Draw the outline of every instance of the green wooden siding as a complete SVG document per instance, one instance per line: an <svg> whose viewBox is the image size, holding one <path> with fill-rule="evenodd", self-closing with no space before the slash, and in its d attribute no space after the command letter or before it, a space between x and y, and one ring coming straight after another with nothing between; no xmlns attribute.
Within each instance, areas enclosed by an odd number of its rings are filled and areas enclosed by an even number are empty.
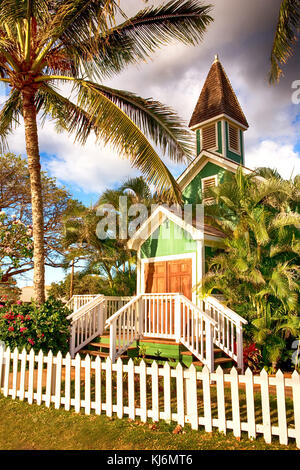
<svg viewBox="0 0 300 470"><path fill-rule="evenodd" d="M234 161L239 164L243 164L244 160L244 151L242 141L242 132L240 129L240 135L241 151L241 155L238 154L234 152L229 149L229 141L228 126L228 122L225 122L225 126L226 146L226 157L229 159Z"/></svg>
<svg viewBox="0 0 300 470"><path fill-rule="evenodd" d="M202 178L218 175L218 181L222 182L226 170L220 166L212 163L208 162L183 191L183 199L185 204L194 204L201 203L202 199L202 187L201 182Z"/></svg>
<svg viewBox="0 0 300 470"><path fill-rule="evenodd" d="M141 258L150 258L183 254L196 252L197 246L196 241L192 239L188 232L185 231L171 221L165 221L143 244L141 247Z"/></svg>
<svg viewBox="0 0 300 470"><path fill-rule="evenodd" d="M196 141L197 153L197 157L200 154L201 150L201 144L200 129L197 129L196 132Z"/></svg>
<svg viewBox="0 0 300 470"><path fill-rule="evenodd" d="M217 152L221 154L222 154L223 151L222 146L222 122L220 121L219 120L217 124L218 140L218 148Z"/></svg>

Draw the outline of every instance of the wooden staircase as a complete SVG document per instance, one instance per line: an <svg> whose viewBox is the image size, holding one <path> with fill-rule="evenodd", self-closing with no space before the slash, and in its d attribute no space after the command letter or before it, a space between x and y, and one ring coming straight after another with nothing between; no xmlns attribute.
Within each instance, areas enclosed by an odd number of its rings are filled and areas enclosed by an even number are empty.
<svg viewBox="0 0 300 470"><path fill-rule="evenodd" d="M198 369L202 368L204 364L195 357L192 352L188 350L181 344L172 339L162 339L154 337L146 337L141 339L127 349L125 353L120 356L122 360L126 360L137 357L144 358L148 363L154 360L166 362L176 363L180 362L184 366L188 367L192 364ZM109 356L110 344L110 338L109 334L103 334L89 343L84 349L80 350L80 354L84 356L88 354L91 356L99 357L105 360ZM215 369L219 366L225 369L229 369L235 364L231 358L225 355L221 349L215 346L214 350L215 364ZM146 353L139 355L139 347Z"/></svg>

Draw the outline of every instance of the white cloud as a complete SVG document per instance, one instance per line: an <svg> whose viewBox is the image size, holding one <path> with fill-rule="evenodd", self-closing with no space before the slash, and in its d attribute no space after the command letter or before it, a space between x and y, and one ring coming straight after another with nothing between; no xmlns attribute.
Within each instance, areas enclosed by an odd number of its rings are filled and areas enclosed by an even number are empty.
<svg viewBox="0 0 300 470"><path fill-rule="evenodd" d="M253 148L246 154L245 165L252 169L259 167L268 167L277 170L283 178L288 179L300 173L300 156L294 149L292 145L288 144L284 145L270 140L264 140L260 145L255 148Z"/></svg>
<svg viewBox="0 0 300 470"><path fill-rule="evenodd" d="M47 121L44 126L39 128L39 145L41 154L46 153L48 158L43 158L42 167L61 182L72 186L77 190L81 190L87 193L95 192L99 193L105 189L119 183L129 176L137 173L131 166L128 160L121 159L109 146L105 147L96 143L92 135L88 140L84 147L78 143L74 143L74 137L70 136L66 133L58 134L53 123ZM9 146L11 151L20 154L25 154L24 129L23 125L20 125L9 139Z"/></svg>

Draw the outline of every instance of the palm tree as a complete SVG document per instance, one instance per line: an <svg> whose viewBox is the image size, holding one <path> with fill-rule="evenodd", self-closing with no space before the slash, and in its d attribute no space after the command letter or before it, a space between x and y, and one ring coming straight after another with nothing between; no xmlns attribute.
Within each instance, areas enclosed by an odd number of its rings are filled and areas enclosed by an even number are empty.
<svg viewBox="0 0 300 470"><path fill-rule="evenodd" d="M281 67L292 56L299 31L300 19L300 0L282 0L280 8L278 20L271 55L271 68L269 78L270 83L278 82L283 74Z"/></svg>
<svg viewBox="0 0 300 470"><path fill-rule="evenodd" d="M26 149L30 174L34 236L34 283L36 300L41 304L44 300L44 248L43 215L37 118L39 113L44 118L49 117L55 121L58 128L75 133L76 139L83 144L93 130L98 140L111 143L118 152L130 160L134 166L140 169L147 179L161 189L172 188L174 195L179 198L179 190L174 179L161 160L148 139L176 162L190 157L192 150L190 135L177 115L167 107L152 99L144 99L126 91L116 90L103 85L102 81L125 68L128 64L147 59L155 49L176 39L186 44L198 44L212 19L209 15L210 7L202 5L198 0L172 0L163 6L146 8L140 11L132 18L127 18L120 8L118 0L2 0L0 12L0 81L10 86L10 92L0 114L0 135L3 143L22 115L24 120ZM58 87L70 82L76 102L60 93ZM118 24L116 17L123 19Z"/></svg>
<svg viewBox="0 0 300 470"><path fill-rule="evenodd" d="M226 301L233 309L248 319L254 329L254 336L260 344L266 345L267 354L274 366L285 343L279 332L294 331L300 331L299 315L300 293L300 243L299 236L300 214L293 210L295 189L291 181L285 181L273 172L264 168L246 176L240 168L235 175L230 173L226 174L223 183L209 191L217 203L206 208L206 218L225 233L224 250L217 252L209 261L209 269L199 289L202 296L217 290L223 294ZM277 337L270 342L270 332Z"/></svg>

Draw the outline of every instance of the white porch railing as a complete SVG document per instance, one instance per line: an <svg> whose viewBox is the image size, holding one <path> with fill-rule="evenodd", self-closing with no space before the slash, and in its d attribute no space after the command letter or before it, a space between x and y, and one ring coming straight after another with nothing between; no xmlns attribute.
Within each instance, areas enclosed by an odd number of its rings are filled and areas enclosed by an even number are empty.
<svg viewBox="0 0 300 470"><path fill-rule="evenodd" d="M180 296L180 308L181 332L180 342L195 355L202 363L208 367L210 371L214 371L214 344L213 346L214 331L216 327L216 323L210 316L206 315L203 311L184 296Z"/></svg>
<svg viewBox="0 0 300 470"><path fill-rule="evenodd" d="M78 310L83 306L88 303L96 297L97 297L97 294L93 294L95 295L73 295L71 299L66 303L66 307L73 312L77 311Z"/></svg>
<svg viewBox="0 0 300 470"><path fill-rule="evenodd" d="M125 305L112 316L108 318L106 325L110 330L110 356L113 362L125 352L135 341L141 337L142 333L142 315L141 302L142 296L138 295Z"/></svg>
<svg viewBox="0 0 300 470"><path fill-rule="evenodd" d="M126 304L133 298L128 296L121 297L109 296L100 295L73 296L71 300L73 300L75 307L73 313L67 318L72 320L71 327L70 353L73 358L76 353L96 337L102 335L103 333L106 320L125 304ZM81 304L82 304L80 308L76 308Z"/></svg>
<svg viewBox="0 0 300 470"><path fill-rule="evenodd" d="M243 371L243 325L248 323L246 320L230 309L222 304L215 298L210 296L204 299L204 307L205 313L215 320L216 326L214 329L214 335L213 339L214 343L230 357L237 362L237 366Z"/></svg>
<svg viewBox="0 0 300 470"><path fill-rule="evenodd" d="M87 303L67 317L68 319L72 320L71 327L70 354L73 358L77 352L96 337L103 334L104 324L104 309L105 297L101 295L97 295Z"/></svg>
<svg viewBox="0 0 300 470"><path fill-rule="evenodd" d="M107 320L107 325L110 329L110 357L113 362L135 341L143 337L155 337L169 339L173 339L183 344L204 364L208 366L210 370L214 370L213 341L213 329L217 323L212 318L207 315L198 307L181 294L171 294L142 294L136 297Z"/></svg>
<svg viewBox="0 0 300 470"><path fill-rule="evenodd" d="M110 329L110 357L113 362L119 357L138 339L145 337L155 337L165 339L173 339L179 343L180 342L188 349L205 365L212 371L214 370L214 344L217 346L236 362L239 368L243 371L243 326L247 321L221 303L215 297L208 297L203 300L203 309L197 306L180 293L163 293L161 294L142 294L135 297L108 297L101 295L95 296L67 318L72 319L70 352L72 357L82 348L96 337L102 335L105 327Z"/></svg>

